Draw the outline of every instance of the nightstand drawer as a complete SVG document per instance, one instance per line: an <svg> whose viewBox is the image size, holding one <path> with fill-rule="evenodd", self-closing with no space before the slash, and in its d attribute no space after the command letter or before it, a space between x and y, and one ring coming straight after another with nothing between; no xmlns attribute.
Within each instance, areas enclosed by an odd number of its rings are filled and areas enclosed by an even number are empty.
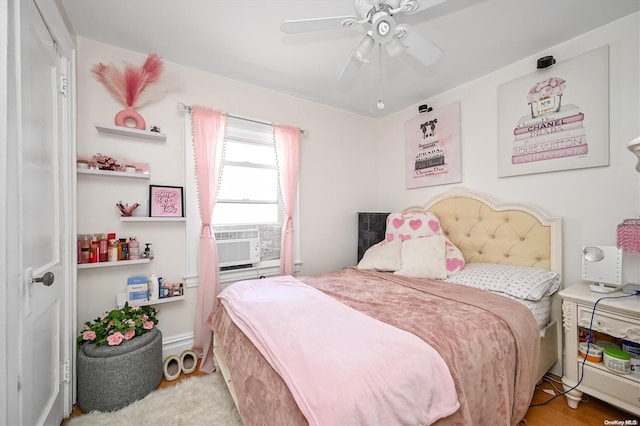
<svg viewBox="0 0 640 426"><path fill-rule="evenodd" d="M640 409L640 383L634 381L624 376L621 376L586 365L582 385L617 399L616 403L628 404L632 407L624 407L632 411L637 414Z"/></svg>
<svg viewBox="0 0 640 426"><path fill-rule="evenodd" d="M593 330L599 331L615 337L628 339L636 341L640 335L640 323L629 318L623 317L606 312L600 312L600 309L598 308L593 318ZM578 306L578 325L582 327L589 328L592 316L592 309L586 307Z"/></svg>

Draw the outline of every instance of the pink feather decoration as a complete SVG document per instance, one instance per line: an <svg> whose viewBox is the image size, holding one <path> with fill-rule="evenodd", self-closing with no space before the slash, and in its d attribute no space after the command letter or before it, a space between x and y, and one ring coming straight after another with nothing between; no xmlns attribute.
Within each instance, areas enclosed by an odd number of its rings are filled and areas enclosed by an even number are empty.
<svg viewBox="0 0 640 426"><path fill-rule="evenodd" d="M124 69L120 70L111 64L107 65L100 63L93 66L91 70L94 75L109 91L115 98L125 106L139 107L141 104L140 100L143 94L147 94L149 87L158 81L163 69L163 59L156 54L149 54L144 64L138 68L124 61Z"/></svg>

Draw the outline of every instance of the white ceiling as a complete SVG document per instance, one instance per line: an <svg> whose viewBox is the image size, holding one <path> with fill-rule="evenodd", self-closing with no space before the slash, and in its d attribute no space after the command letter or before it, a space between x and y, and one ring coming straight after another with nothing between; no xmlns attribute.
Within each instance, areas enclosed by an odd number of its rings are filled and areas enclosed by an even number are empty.
<svg viewBox="0 0 640 426"><path fill-rule="evenodd" d="M372 55L372 62L362 67L357 80L349 86L337 79L363 32L361 27L285 36L279 29L283 20L355 15L354 0L57 0L62 4L77 35L142 53L157 53L166 60L374 118L380 118L421 102L435 95L532 55L541 54L552 46L640 10L640 0L449 0L433 7L398 19L444 50L442 59L428 68L405 53L391 59L383 53L381 74L378 54ZM381 111L375 107L380 96L387 107Z"/></svg>

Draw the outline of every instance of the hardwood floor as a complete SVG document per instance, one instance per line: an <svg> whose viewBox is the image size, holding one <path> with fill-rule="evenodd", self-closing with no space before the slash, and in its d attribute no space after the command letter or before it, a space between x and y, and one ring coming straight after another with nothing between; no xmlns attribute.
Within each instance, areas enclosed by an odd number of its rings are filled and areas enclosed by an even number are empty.
<svg viewBox="0 0 640 426"><path fill-rule="evenodd" d="M601 426L614 423L605 423L605 421L619 420L623 425L625 420L637 420L640 425L638 417L618 409L608 404L585 395L576 410L567 406L565 397L561 396L542 406L531 407L525 416L526 426L542 426L557 425L570 426L574 425L587 426ZM544 382L536 388L532 404L540 404L553 397L542 389L553 390L552 384ZM182 375L175 381L167 381L163 379L157 389L169 387L174 385L180 381L196 376L207 375L197 370L190 375ZM65 425L72 418L77 417L83 414L78 407L74 406L72 413L69 418L64 419L61 425ZM557 377L552 378L559 381ZM553 391L558 394L557 390Z"/></svg>
<svg viewBox="0 0 640 426"><path fill-rule="evenodd" d="M616 423L605 423L606 420L612 421L613 420L624 421L619 424L625 424L624 420L638 420L638 417L624 411L618 409L604 402L583 394L583 402L580 403L577 409L573 409L568 406L564 396L558 397L545 405L530 408L525 416L526 426L570 425L593 426L602 426L608 424L618 424ZM531 404L538 404L543 403L554 396L544 392L544 389L553 390L556 394L561 393L562 387L559 383L560 378L556 377L551 378L559 382L556 385L560 391L554 390L552 385L544 380L539 386L538 384ZM638 425L639 423L627 423Z"/></svg>

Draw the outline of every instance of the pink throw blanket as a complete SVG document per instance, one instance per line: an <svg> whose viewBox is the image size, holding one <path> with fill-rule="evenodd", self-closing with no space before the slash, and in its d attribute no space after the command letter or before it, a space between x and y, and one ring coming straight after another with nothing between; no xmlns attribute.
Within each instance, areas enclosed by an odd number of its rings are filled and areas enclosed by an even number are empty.
<svg viewBox="0 0 640 426"><path fill-rule="evenodd" d="M417 424L428 425L457 411L459 407L454 381L444 360L430 345L414 335L374 319L347 306L290 276L244 281L230 286L219 295L219 299L234 322L251 341L288 386L301 411L311 425L364 424Z"/></svg>

